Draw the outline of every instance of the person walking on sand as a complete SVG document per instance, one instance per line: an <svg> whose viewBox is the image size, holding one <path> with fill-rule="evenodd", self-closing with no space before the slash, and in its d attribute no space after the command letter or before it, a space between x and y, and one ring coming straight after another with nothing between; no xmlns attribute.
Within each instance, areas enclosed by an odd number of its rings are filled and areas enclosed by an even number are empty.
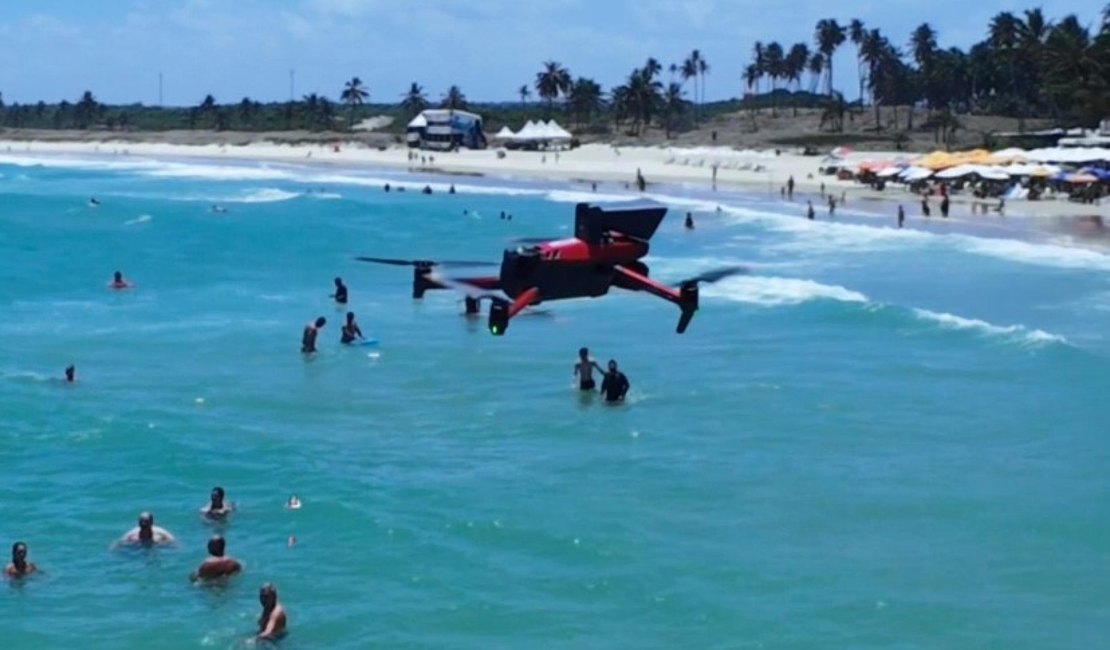
<svg viewBox="0 0 1110 650"><path fill-rule="evenodd" d="M791 174L787 180L786 189L786 195L788 200L793 200L794 189L795 187L795 182L794 178Z"/></svg>

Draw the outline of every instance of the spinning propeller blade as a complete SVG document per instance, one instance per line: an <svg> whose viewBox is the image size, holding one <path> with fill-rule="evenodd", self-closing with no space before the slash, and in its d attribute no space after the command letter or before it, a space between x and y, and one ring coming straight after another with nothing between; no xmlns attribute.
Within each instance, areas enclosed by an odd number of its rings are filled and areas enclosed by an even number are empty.
<svg viewBox="0 0 1110 650"><path fill-rule="evenodd" d="M750 270L741 266L731 266L712 270L682 281L681 284L714 283L724 279L735 275L747 273Z"/></svg>
<svg viewBox="0 0 1110 650"><path fill-rule="evenodd" d="M563 239L567 239L565 235L563 236L541 237L525 237L515 238L508 240L512 243L523 244L539 244L546 243Z"/></svg>
<svg viewBox="0 0 1110 650"><path fill-rule="evenodd" d="M413 260L359 256L354 259L365 262L380 264L399 266L423 266L427 267L442 266L465 267L496 266L498 262L462 260L441 260L437 261L427 260Z"/></svg>

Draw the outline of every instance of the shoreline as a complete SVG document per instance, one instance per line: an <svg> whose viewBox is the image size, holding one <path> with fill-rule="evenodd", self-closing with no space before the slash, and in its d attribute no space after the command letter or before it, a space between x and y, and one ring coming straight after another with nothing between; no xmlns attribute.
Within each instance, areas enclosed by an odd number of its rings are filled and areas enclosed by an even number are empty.
<svg viewBox="0 0 1110 650"><path fill-rule="evenodd" d="M601 192L615 185L632 193L638 171L648 180L647 193L670 187L707 194L698 198L710 201L714 191L743 193L796 206L800 218L804 218L807 200L813 200L817 221L828 221L828 210L821 196L822 188L837 199L838 208L868 216L850 218L865 224L884 217L893 223L899 203L905 208L907 229L935 231L937 224L951 224L954 228L982 234L986 230L1028 241L1033 232L1048 238L1067 238L1068 242L1053 242L1103 250L1110 246L1110 235L1102 225L1110 219L1110 204L1087 205L1058 200L1009 202L1006 215L971 213L972 203L985 203L961 194L951 196L951 217L941 218L937 201L932 200L933 217L921 215L920 197L895 184L883 191L816 173L822 158L787 152L737 152L705 149L689 150L654 147L623 148L594 144L563 152L502 151L497 149L453 152L426 152L401 146L371 147L352 142L289 145L264 142L234 145L214 144L202 145L117 141L33 141L0 139L0 156L87 156L116 160L143 159L200 159L246 163L281 163L323 168L386 169L452 177L579 183L588 193L595 182ZM794 201L781 198L780 190L791 175L795 180ZM852 153L847 160L854 162L898 154ZM410 152L416 152L416 161L409 160ZM713 163L723 164L714 174Z"/></svg>

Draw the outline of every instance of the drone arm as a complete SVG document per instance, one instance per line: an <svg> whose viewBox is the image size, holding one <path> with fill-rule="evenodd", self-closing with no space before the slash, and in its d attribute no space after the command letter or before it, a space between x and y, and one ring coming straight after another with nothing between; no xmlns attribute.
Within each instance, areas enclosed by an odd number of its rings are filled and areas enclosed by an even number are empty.
<svg viewBox="0 0 1110 650"><path fill-rule="evenodd" d="M698 307L698 288L696 282L684 282L677 290L657 282L644 275L620 265L613 267L617 274L616 285L644 291L680 306L681 314L676 330L678 334L684 333Z"/></svg>
<svg viewBox="0 0 1110 650"><path fill-rule="evenodd" d="M618 276L616 285L633 290L642 290L668 301L681 305L682 297L679 291L661 283L657 282L646 276L623 266L618 266L613 267Z"/></svg>

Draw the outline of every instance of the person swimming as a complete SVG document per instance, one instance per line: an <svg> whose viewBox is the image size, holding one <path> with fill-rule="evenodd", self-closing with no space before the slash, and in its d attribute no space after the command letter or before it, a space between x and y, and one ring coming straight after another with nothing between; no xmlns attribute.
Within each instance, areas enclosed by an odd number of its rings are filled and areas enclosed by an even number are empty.
<svg viewBox="0 0 1110 650"><path fill-rule="evenodd" d="M590 358L588 348L582 346L579 350L579 356L578 360L574 365L573 374L579 381L579 389L582 391L592 391L596 386L593 377L593 370L595 369L604 375L604 370L594 360Z"/></svg>
<svg viewBox="0 0 1110 650"><path fill-rule="evenodd" d="M177 541L170 532L163 528L154 525L154 516L148 512L142 512L138 519L138 526L129 531L119 540L118 544L148 546L173 544Z"/></svg>
<svg viewBox="0 0 1110 650"><path fill-rule="evenodd" d="M223 214L227 213L227 209L225 207L218 205L211 205L211 212L215 214Z"/></svg>
<svg viewBox="0 0 1110 650"><path fill-rule="evenodd" d="M221 487L217 486L212 489L210 496L210 502L200 509L203 516L209 519L216 519L221 520L226 518L234 509L234 505L225 501L225 490Z"/></svg>
<svg viewBox="0 0 1110 650"><path fill-rule="evenodd" d="M75 365L70 365L65 368L65 381L68 383L73 383L75 380Z"/></svg>
<svg viewBox="0 0 1110 650"><path fill-rule="evenodd" d="M27 545L21 541L13 544L12 549L12 561L4 568L4 576L11 578L21 578L32 574L39 570L34 563L27 561Z"/></svg>
<svg viewBox="0 0 1110 650"><path fill-rule="evenodd" d="M284 607L279 603L276 588L270 583L266 583L261 586L259 594L259 600L262 608L262 612L258 620L258 629L257 640L275 640L284 634L287 624L287 617Z"/></svg>
<svg viewBox="0 0 1110 650"><path fill-rule="evenodd" d="M120 271L114 271L113 279L109 286L110 288L118 290L129 289L133 287L133 285L124 279Z"/></svg>
<svg viewBox="0 0 1110 650"><path fill-rule="evenodd" d="M96 207L100 206L100 203L95 197L91 197L88 202L91 207Z"/></svg>
<svg viewBox="0 0 1110 650"><path fill-rule="evenodd" d="M302 343L301 352L307 354L315 353L317 351L315 346L317 335L320 329L324 327L327 319L321 316L317 318L314 322L305 326L302 337Z"/></svg>
<svg viewBox="0 0 1110 650"><path fill-rule="evenodd" d="M225 555L226 541L221 535L214 535L208 540L207 547L209 555L190 576L190 581L218 579L231 576L242 571L242 564L234 558Z"/></svg>
<svg viewBox="0 0 1110 650"><path fill-rule="evenodd" d="M431 187L426 185L423 189L422 192L423 194L428 195L432 194L433 192L431 188Z"/></svg>
<svg viewBox="0 0 1110 650"><path fill-rule="evenodd" d="M357 339L362 339L363 335L355 319L355 314L349 311L346 316L346 322L341 328L341 343L346 344L352 343Z"/></svg>
<svg viewBox="0 0 1110 650"><path fill-rule="evenodd" d="M338 304L346 304L348 301L348 290L340 277L335 277L334 282L336 288L335 293L331 295Z"/></svg>
<svg viewBox="0 0 1110 650"><path fill-rule="evenodd" d="M618 370L618 366L615 360L608 361L608 370L605 374L600 390L605 396L606 402L611 403L623 402L630 387L630 384L626 376Z"/></svg>
<svg viewBox="0 0 1110 650"><path fill-rule="evenodd" d="M296 495L291 495L284 506L288 509L301 509L301 502Z"/></svg>

